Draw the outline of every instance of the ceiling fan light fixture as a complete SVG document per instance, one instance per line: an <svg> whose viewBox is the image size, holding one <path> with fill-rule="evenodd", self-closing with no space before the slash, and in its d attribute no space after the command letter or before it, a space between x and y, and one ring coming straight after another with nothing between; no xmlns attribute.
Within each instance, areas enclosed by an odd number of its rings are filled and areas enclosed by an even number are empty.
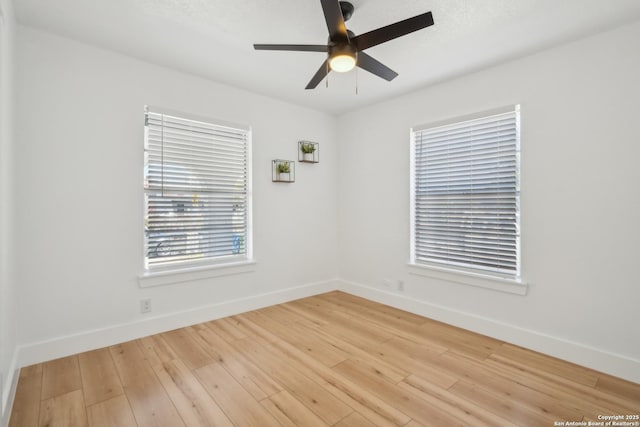
<svg viewBox="0 0 640 427"><path fill-rule="evenodd" d="M329 66L332 71L341 72L341 73L351 71L356 65L356 61L357 53L354 47L348 44L342 45L332 46L329 53Z"/></svg>
<svg viewBox="0 0 640 427"><path fill-rule="evenodd" d="M351 71L355 67L356 63L355 55L352 56L347 54L340 54L330 58L329 63L331 70L341 73Z"/></svg>

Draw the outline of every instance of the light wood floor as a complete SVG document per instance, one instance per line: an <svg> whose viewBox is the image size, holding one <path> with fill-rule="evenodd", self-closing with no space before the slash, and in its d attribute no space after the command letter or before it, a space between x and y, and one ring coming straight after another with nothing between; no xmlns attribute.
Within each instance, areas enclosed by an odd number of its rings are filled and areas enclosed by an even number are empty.
<svg viewBox="0 0 640 427"><path fill-rule="evenodd" d="M21 372L10 426L191 426L210 425L233 426L330 426L347 427L370 426L553 426L555 421L598 421L598 415L640 415L640 385L632 383L428 319L339 292L333 292L153 336L24 368Z"/></svg>

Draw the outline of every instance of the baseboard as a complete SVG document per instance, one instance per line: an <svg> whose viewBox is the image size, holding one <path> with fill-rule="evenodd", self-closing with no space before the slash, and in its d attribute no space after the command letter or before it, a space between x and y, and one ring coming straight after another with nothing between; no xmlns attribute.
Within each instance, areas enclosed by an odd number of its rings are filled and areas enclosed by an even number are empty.
<svg viewBox="0 0 640 427"><path fill-rule="evenodd" d="M82 352L100 348L179 328L282 303L289 301L335 290L337 286L337 280L328 280L304 285L205 306L186 311L179 312L148 318L140 321L93 330L20 346L18 350L18 358L19 366L26 366Z"/></svg>
<svg viewBox="0 0 640 427"><path fill-rule="evenodd" d="M381 290L355 282L340 280L338 286L339 290L400 309L472 331L523 347L637 383L640 383L640 361L629 357L605 351L557 337L531 330L521 328L484 317L471 314L408 297L400 294Z"/></svg>
<svg viewBox="0 0 640 427"><path fill-rule="evenodd" d="M19 374L18 361L17 357L18 353L16 348L14 352L7 374L7 378L5 378L4 388L2 392L3 399L0 403L0 427L7 427L9 424L11 414L11 410L15 396L17 387Z"/></svg>

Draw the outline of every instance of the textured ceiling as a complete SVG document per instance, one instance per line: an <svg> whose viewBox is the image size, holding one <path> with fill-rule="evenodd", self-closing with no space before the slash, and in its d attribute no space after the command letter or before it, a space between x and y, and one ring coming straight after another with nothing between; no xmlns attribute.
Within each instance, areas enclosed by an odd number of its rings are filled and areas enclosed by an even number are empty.
<svg viewBox="0 0 640 427"><path fill-rule="evenodd" d="M346 27L358 34L431 10L435 25L370 49L366 52L400 74L394 81L387 82L362 70L341 74L331 72L327 89L324 81L314 90L303 89L325 58L322 53L253 51L252 43L324 44L328 38L320 0L14 0L19 22L186 72L316 109L338 114L458 75L598 31L640 19L640 0L352 0L356 11ZM359 94L355 94L356 78Z"/></svg>

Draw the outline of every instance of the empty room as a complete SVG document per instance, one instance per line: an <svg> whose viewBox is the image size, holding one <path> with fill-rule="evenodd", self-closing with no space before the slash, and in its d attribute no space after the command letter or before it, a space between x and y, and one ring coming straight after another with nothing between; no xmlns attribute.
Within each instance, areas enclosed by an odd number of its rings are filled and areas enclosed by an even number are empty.
<svg viewBox="0 0 640 427"><path fill-rule="evenodd" d="M640 2L636 0L411 0L279 0L0 0L0 427L133 426L640 426Z"/></svg>

